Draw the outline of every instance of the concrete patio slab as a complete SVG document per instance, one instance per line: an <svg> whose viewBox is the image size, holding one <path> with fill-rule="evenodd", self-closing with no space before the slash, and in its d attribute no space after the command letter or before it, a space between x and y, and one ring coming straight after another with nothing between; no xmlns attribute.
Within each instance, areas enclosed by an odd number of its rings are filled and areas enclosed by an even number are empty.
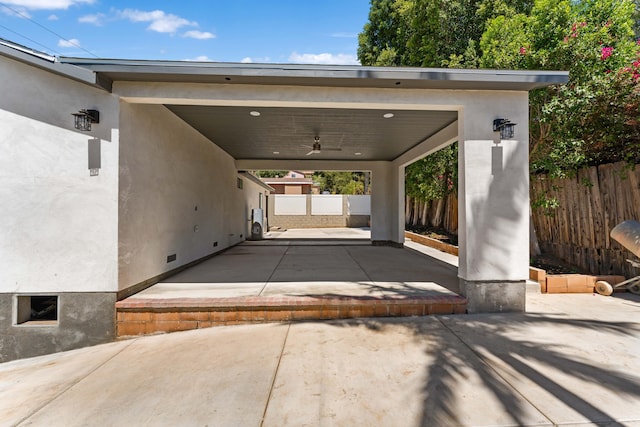
<svg viewBox="0 0 640 427"><path fill-rule="evenodd" d="M248 241L229 249L214 257L166 279L159 283L128 298L127 301L151 299L220 298L266 296L313 296L317 295L389 297L403 297L455 295L458 290L457 270L452 266L437 259L412 250L370 245L368 229L305 229L271 233L279 235L263 241ZM353 244L358 240L339 240L345 236L354 236L365 245ZM314 240L314 236L322 236L325 240Z"/></svg>
<svg viewBox="0 0 640 427"><path fill-rule="evenodd" d="M0 364L0 426L14 426L37 412L89 376L106 363L133 343L132 340L89 347L73 351L14 361L9 363Z"/></svg>
<svg viewBox="0 0 640 427"><path fill-rule="evenodd" d="M238 245L194 266L172 276L164 281L174 283L195 283L199 282L222 283L247 282L266 282L277 266L287 250L287 246L277 246L262 247Z"/></svg>
<svg viewBox="0 0 640 427"><path fill-rule="evenodd" d="M556 424L598 423L604 425L613 425L618 421L625 421L640 420L640 380L638 356L640 349L640 305L637 301L630 305L620 299L589 295L575 295L573 309L579 308L580 313L557 313L559 307L566 307L566 302L556 299L554 314L532 309L530 313L514 315L507 319L501 316L487 315L465 316L464 320L452 317L442 318L442 322L454 333L499 376L506 379L525 399L538 408L542 408L545 415ZM549 302L554 299L552 295L536 297L537 301ZM608 307L614 305L619 309L604 316ZM619 312L628 312L625 320Z"/></svg>
<svg viewBox="0 0 640 427"><path fill-rule="evenodd" d="M80 381L52 400L39 411L24 421L21 425L50 426L162 425L166 426L241 425L260 425L287 332L288 325L263 325L249 328L241 326L228 328L151 337L147 339L128 343L129 352L115 357L92 372L90 377Z"/></svg>
<svg viewBox="0 0 640 427"><path fill-rule="evenodd" d="M191 425L242 426L332 425L379 426L501 426L580 425L640 426L640 297L626 293L608 297L580 294L529 294L526 314L471 315L270 324L224 327L139 338L42 357L0 364L0 426L15 426Z"/></svg>
<svg viewBox="0 0 640 427"><path fill-rule="evenodd" d="M375 319L292 325L265 418L264 426L296 425L405 426L486 425L513 425L513 420L498 396L488 393L483 363L435 318L400 320L396 319L379 322ZM514 395L510 404L520 408L522 425L551 425L545 417L522 397ZM488 386L508 388L508 384L499 378Z"/></svg>
<svg viewBox="0 0 640 427"><path fill-rule="evenodd" d="M407 297L420 296L436 296L449 295L453 296L458 294L448 289L444 288L436 282L414 282L408 281L406 282L374 282L376 287L381 289L382 293L386 296L395 296L402 295Z"/></svg>
<svg viewBox="0 0 640 427"><path fill-rule="evenodd" d="M191 299L214 298L221 298L251 296L259 295L264 288L266 284L265 282L249 283L179 283L161 282L133 296L130 300L141 299L160 299L183 298L187 295Z"/></svg>
<svg viewBox="0 0 640 427"><path fill-rule="evenodd" d="M306 229L271 230L265 237L284 240L291 239L320 239L324 238L333 239L356 239L369 240L371 236L370 229L368 228L310 228Z"/></svg>
<svg viewBox="0 0 640 427"><path fill-rule="evenodd" d="M382 291L371 282L364 281L355 283L348 281L308 281L303 283L277 282L273 282L269 283L260 295L265 296L285 295L286 296L326 296L328 295L362 297L363 296L381 298L385 295Z"/></svg>

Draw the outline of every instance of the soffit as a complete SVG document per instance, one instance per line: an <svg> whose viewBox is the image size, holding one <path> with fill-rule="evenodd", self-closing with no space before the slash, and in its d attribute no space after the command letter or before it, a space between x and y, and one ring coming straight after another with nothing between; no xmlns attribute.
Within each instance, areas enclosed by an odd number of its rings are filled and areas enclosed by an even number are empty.
<svg viewBox="0 0 640 427"><path fill-rule="evenodd" d="M333 109L313 108L263 108L173 105L166 105L170 110L236 159L294 159L349 160L392 160L456 120L458 112L450 111L394 111L391 119L382 117L388 110ZM320 139L321 152L309 155L317 135ZM258 111L261 116L253 117L250 111Z"/></svg>

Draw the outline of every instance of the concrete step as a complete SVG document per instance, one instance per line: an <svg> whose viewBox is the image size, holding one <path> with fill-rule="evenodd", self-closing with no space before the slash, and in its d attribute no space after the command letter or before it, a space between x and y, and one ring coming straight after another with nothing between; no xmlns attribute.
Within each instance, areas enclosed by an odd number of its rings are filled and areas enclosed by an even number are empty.
<svg viewBox="0 0 640 427"><path fill-rule="evenodd" d="M441 296L389 297L388 298L341 296L319 296L315 297L297 296L206 298L143 299L123 300L116 304L118 337L135 336L204 328L215 326L257 323L324 320L358 318L424 316L438 314L466 314L466 300L463 296Z"/></svg>

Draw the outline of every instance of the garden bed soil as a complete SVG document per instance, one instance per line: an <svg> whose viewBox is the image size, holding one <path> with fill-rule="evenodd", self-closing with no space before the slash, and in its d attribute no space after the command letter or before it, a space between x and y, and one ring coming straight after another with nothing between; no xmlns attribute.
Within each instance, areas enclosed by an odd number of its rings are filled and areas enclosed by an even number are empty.
<svg viewBox="0 0 640 427"><path fill-rule="evenodd" d="M590 274L588 271L567 263L558 258L548 254L544 254L533 258L530 261L530 266L545 270L547 275L562 274Z"/></svg>
<svg viewBox="0 0 640 427"><path fill-rule="evenodd" d="M458 245L458 236L449 232L443 228L437 227L413 226L409 226L407 225L405 229L408 231L441 241L444 243L450 244L456 246Z"/></svg>
<svg viewBox="0 0 640 427"><path fill-rule="evenodd" d="M585 270L565 262L560 259L549 254L545 254L532 258L529 265L546 271L546 274L590 274ZM406 230L411 232L429 237L429 238L438 240L442 242L456 246L458 245L458 236L449 232L443 228L437 227L413 226L407 226Z"/></svg>

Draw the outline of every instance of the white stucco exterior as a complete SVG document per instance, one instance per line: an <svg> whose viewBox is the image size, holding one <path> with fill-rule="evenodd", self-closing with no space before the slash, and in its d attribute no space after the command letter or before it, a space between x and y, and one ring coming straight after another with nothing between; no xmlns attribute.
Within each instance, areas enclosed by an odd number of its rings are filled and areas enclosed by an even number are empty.
<svg viewBox="0 0 640 427"><path fill-rule="evenodd" d="M120 134L122 147L120 160L119 289L123 289L238 243L246 238L245 191L237 186L238 175L234 159L175 116L163 106L122 103L120 113L123 118ZM167 262L167 257L176 254L176 261Z"/></svg>
<svg viewBox="0 0 640 427"><path fill-rule="evenodd" d="M117 291L117 258L119 121L117 97L104 91L38 69L4 57L0 57L0 168L0 292L54 292ZM91 132L79 132L73 129L72 113L84 108L96 108L102 113L100 123L94 126ZM99 152L100 166L97 176L91 176L89 166L89 151Z"/></svg>
<svg viewBox="0 0 640 427"><path fill-rule="evenodd" d="M459 162L459 243L462 248L459 263L459 277L468 281L524 281L528 279L529 252L529 222L528 99L527 93L512 92L495 98L488 103L473 103L466 107L460 126ZM517 125L514 140L500 141L499 133L494 133L488 125L496 117L508 117ZM487 105L495 105L493 111Z"/></svg>

